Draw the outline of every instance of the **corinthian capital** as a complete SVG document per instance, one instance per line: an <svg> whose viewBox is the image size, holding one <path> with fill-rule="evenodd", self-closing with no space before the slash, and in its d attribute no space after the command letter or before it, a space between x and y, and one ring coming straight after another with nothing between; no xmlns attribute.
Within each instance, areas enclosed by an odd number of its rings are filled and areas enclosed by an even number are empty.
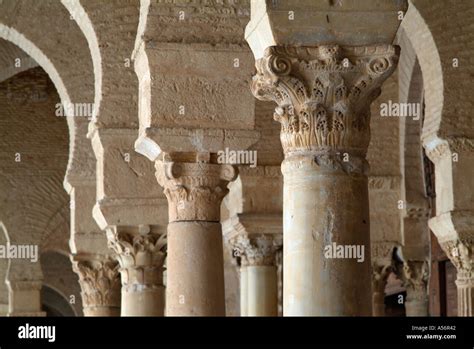
<svg viewBox="0 0 474 349"><path fill-rule="evenodd" d="M281 123L281 141L285 154L303 151L326 151L332 149L341 150L351 154L364 155L369 143L370 104L380 93L380 87L395 69L399 51L397 47L388 45L360 46L356 47L332 45L325 45L316 47L287 47L273 46L266 49L263 57L256 62L257 74L253 77L252 91L256 98L278 103L273 117Z"/></svg>
<svg viewBox="0 0 474 349"><path fill-rule="evenodd" d="M276 266L276 252L281 248L282 244L281 236L275 237L268 234L255 235L239 234L229 240L229 242L233 249L233 255L236 257L241 257L241 266Z"/></svg>
<svg viewBox="0 0 474 349"><path fill-rule="evenodd" d="M454 239L456 240L451 240L441 243L442 248L455 266L457 270L457 283L460 285L464 283L468 283L472 286L474 283L474 255L473 250L474 244L474 240L464 239Z"/></svg>
<svg viewBox="0 0 474 349"><path fill-rule="evenodd" d="M140 226L137 231L134 229L116 228L107 230L107 234L109 246L117 255L116 257L120 264L120 271L122 278L122 283L125 288L140 285L140 288L147 287L163 287L163 273L164 263L166 256L166 235L151 232L148 226Z"/></svg>
<svg viewBox="0 0 474 349"><path fill-rule="evenodd" d="M402 280L406 288L410 290L408 296L409 300L417 299L424 300L427 296L427 289L429 278L429 271L430 267L427 261L407 261L403 263L403 269L401 275Z"/></svg>
<svg viewBox="0 0 474 349"><path fill-rule="evenodd" d="M118 262L109 257L80 259L82 258L75 256L72 263L74 272L78 275L81 289L81 294L84 308L107 307L120 307L120 287L119 267Z"/></svg>
<svg viewBox="0 0 474 349"><path fill-rule="evenodd" d="M156 166L157 171L156 173L159 184L164 187L164 192L168 200L169 214L169 222L188 220L208 221L220 222L220 205L223 198L228 192L227 184L237 178L237 169L231 165L218 164L205 162L187 162L157 161Z"/></svg>

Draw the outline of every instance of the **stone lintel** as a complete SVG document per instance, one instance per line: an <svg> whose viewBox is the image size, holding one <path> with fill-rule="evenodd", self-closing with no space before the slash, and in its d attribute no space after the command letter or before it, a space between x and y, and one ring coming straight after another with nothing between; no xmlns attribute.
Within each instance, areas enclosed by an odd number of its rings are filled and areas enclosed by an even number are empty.
<svg viewBox="0 0 474 349"><path fill-rule="evenodd" d="M294 2L265 0L251 0L251 19L246 28L245 36L254 54L256 59L262 58L266 48L270 46L281 45L315 46L328 44L353 45L391 44L394 40L401 21L399 16L407 11L408 3L404 0L395 1L389 0L376 1L368 0L344 0L322 1L306 0Z"/></svg>
<svg viewBox="0 0 474 349"><path fill-rule="evenodd" d="M162 153L181 152L208 152L215 153L223 151L227 148L231 150L245 150L257 142L260 138L260 132L253 130L237 130L201 128L165 127L161 128L145 128L135 143L135 149L138 153L142 154L152 161L156 161Z"/></svg>

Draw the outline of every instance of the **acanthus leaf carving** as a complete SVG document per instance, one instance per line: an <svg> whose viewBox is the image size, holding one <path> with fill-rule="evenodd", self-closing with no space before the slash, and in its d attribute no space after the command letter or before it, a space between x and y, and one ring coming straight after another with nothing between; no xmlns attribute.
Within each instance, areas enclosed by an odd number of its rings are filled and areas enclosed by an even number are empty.
<svg viewBox="0 0 474 349"><path fill-rule="evenodd" d="M228 241L233 248L233 253L234 257L240 257L241 262L241 266L276 266L276 252L282 248L282 240L281 236L274 236L267 234L253 235L243 234L239 234Z"/></svg>
<svg viewBox="0 0 474 349"><path fill-rule="evenodd" d="M158 181L164 188L164 192L168 200L169 214L169 222L185 220L220 221L220 205L222 200L229 191L227 187L228 183L236 179L238 172L236 166L224 164L219 164L199 162L180 162L156 161L156 167L157 171L156 174Z"/></svg>
<svg viewBox="0 0 474 349"><path fill-rule="evenodd" d="M427 297L427 290L429 278L429 272L430 268L429 261L426 260L422 261L409 260L404 262L401 268L400 275L403 282L408 291L408 297L407 301L411 301L416 300L425 301Z"/></svg>
<svg viewBox="0 0 474 349"><path fill-rule="evenodd" d="M117 262L110 257L83 259L73 257L73 269L78 276L81 289L81 294L84 308L107 307L120 307L120 287L119 266Z"/></svg>
<svg viewBox="0 0 474 349"><path fill-rule="evenodd" d="M285 47L273 46L266 49L264 56L256 62L257 73L253 78L252 91L256 98L277 103L274 118L281 123L281 140L284 151L287 156L299 151L314 151L325 152L329 150L346 151L356 156L364 156L370 139L369 123L371 102L380 94L380 88L383 82L394 70L398 59L398 48L390 45L381 45L358 47L343 47L336 45L323 45L318 47Z"/></svg>
<svg viewBox="0 0 474 349"><path fill-rule="evenodd" d="M444 250L451 261L455 266L457 270L457 282L461 283L465 281L469 283L473 283L474 279L474 254L472 250L474 245L474 240L462 239L455 239L446 241L440 244L443 250Z"/></svg>
<svg viewBox="0 0 474 349"><path fill-rule="evenodd" d="M138 284L141 289L146 288L150 288L163 287L163 274L166 255L167 242L167 238L166 234L159 234L151 231L144 226L138 232L123 230L117 227L112 229L108 229L107 234L109 247L116 253L116 257L119 262L122 284L125 289L136 287Z"/></svg>

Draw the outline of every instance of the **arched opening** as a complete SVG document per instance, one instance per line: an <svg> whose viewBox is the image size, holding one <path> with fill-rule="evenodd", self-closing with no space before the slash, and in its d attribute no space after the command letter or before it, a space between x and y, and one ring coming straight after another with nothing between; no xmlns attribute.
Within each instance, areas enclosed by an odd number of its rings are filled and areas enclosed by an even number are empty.
<svg viewBox="0 0 474 349"><path fill-rule="evenodd" d="M66 298L59 292L53 288L43 284L41 291L41 300L42 311L44 311L48 317L71 317L76 316L74 310Z"/></svg>

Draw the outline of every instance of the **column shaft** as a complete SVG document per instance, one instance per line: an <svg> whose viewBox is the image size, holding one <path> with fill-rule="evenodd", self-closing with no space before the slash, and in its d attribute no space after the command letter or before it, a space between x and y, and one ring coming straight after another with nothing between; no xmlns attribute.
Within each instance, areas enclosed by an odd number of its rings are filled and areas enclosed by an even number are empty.
<svg viewBox="0 0 474 349"><path fill-rule="evenodd" d="M463 277L458 271L458 276L456 282L457 287L458 305L458 316L467 317L474 317L474 278L471 276Z"/></svg>
<svg viewBox="0 0 474 349"><path fill-rule="evenodd" d="M164 316L165 300L165 287L159 287L148 289L143 289L139 286L132 289L128 287L122 289L122 316Z"/></svg>
<svg viewBox="0 0 474 349"><path fill-rule="evenodd" d="M385 316L385 306L384 299L385 297L384 292L375 291L373 294L372 302L373 308L373 316L377 317L381 317Z"/></svg>
<svg viewBox="0 0 474 349"><path fill-rule="evenodd" d="M317 164L313 155L286 158L282 166L284 182L284 315L371 315L370 278L370 241L367 176L362 175L349 176L342 172L328 171ZM333 243L342 248L349 245L363 250L364 257L361 262L342 254L338 259ZM330 255L324 256L328 246L333 250Z"/></svg>
<svg viewBox="0 0 474 349"><path fill-rule="evenodd" d="M240 314L243 318L243 316L248 316L248 274L247 270L248 270L246 266L242 266L240 269Z"/></svg>
<svg viewBox="0 0 474 349"><path fill-rule="evenodd" d="M248 266L247 269L248 291L247 299L248 303L248 316L277 316L278 312L277 275L276 266Z"/></svg>
<svg viewBox="0 0 474 349"><path fill-rule="evenodd" d="M225 316L225 310L222 232L220 223L216 222L173 222L168 225L168 247L169 257L167 263L167 315L172 316Z"/></svg>
<svg viewBox="0 0 474 349"><path fill-rule="evenodd" d="M406 316L428 316L429 301L428 296L428 287L430 264L428 261L418 261L410 260L403 263L403 273L401 276L407 291L407 295L405 303L405 308Z"/></svg>

